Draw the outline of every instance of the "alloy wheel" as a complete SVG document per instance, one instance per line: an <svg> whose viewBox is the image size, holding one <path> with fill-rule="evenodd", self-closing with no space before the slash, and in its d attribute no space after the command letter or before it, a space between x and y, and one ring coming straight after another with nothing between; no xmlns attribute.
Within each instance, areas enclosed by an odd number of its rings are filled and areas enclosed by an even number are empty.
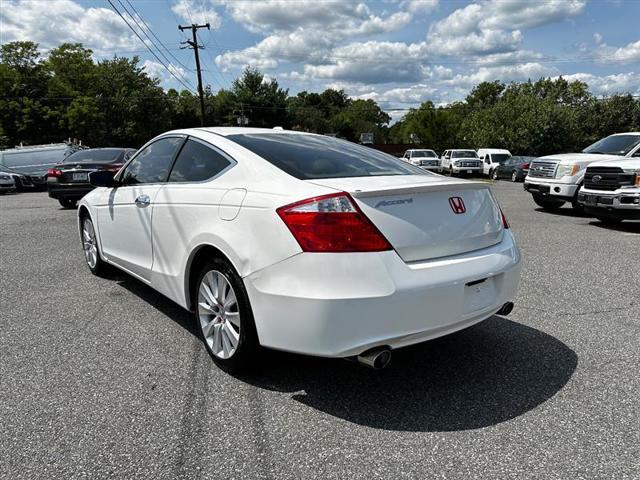
<svg viewBox="0 0 640 480"><path fill-rule="evenodd" d="M236 294L231 284L226 276L217 270L211 270L203 276L198 289L198 317L204 338L213 354L220 359L227 359L233 356L237 349L240 338L241 321Z"/></svg>
<svg viewBox="0 0 640 480"><path fill-rule="evenodd" d="M98 259L98 255L96 237L94 228L91 219L85 218L83 222L82 232L83 248L86 261L91 269L95 269Z"/></svg>

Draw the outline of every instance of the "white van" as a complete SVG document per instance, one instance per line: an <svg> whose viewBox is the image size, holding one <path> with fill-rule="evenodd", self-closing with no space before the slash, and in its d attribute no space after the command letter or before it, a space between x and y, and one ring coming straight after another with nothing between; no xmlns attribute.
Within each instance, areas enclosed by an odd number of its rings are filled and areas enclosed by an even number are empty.
<svg viewBox="0 0 640 480"><path fill-rule="evenodd" d="M509 150L503 149L484 148L478 150L478 155L483 164L483 174L490 177L494 169L508 160L512 155Z"/></svg>

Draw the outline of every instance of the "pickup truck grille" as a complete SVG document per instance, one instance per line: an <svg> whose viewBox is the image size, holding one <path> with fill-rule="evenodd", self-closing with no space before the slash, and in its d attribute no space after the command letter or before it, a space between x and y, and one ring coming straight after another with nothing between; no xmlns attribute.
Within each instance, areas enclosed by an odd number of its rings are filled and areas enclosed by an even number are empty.
<svg viewBox="0 0 640 480"><path fill-rule="evenodd" d="M528 175L532 177L553 178L557 167L557 162L539 161L535 161L530 164Z"/></svg>
<svg viewBox="0 0 640 480"><path fill-rule="evenodd" d="M624 173L622 169L618 167L588 167L585 173L584 186L586 189L606 191L613 191L625 186L633 186L635 179L635 174L631 173Z"/></svg>
<svg viewBox="0 0 640 480"><path fill-rule="evenodd" d="M460 167L480 167L481 165L482 164L478 161L460 161L458 165Z"/></svg>

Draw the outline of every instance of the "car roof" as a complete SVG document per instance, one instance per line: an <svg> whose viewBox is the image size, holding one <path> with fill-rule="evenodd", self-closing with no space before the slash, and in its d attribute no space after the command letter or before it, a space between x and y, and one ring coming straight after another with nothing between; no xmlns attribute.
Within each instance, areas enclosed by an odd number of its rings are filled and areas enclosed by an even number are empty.
<svg viewBox="0 0 640 480"><path fill-rule="evenodd" d="M191 131L195 133L199 131L204 131L224 136L240 134L263 134L267 133L274 134L294 134L317 135L317 134L301 131L287 130L280 128L264 128L242 127L201 127L197 128L185 129L179 131L182 133L187 133Z"/></svg>
<svg viewBox="0 0 640 480"><path fill-rule="evenodd" d="M449 149L449 151L475 151L474 149L470 148L465 148L461 149Z"/></svg>
<svg viewBox="0 0 640 480"><path fill-rule="evenodd" d="M640 136L640 132L625 132L621 133L618 133L610 135L611 136L627 135L631 135Z"/></svg>

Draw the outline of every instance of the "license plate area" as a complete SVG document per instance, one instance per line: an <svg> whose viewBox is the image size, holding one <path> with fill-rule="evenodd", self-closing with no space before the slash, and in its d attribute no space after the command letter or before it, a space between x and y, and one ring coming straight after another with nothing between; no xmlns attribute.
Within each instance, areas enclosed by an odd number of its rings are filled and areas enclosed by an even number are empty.
<svg viewBox="0 0 640 480"><path fill-rule="evenodd" d="M585 195L585 204L588 205L596 205L598 200L598 197L594 195Z"/></svg>
<svg viewBox="0 0 640 480"><path fill-rule="evenodd" d="M469 282L464 286L464 313L466 314L485 309L494 303L497 296L497 292L496 277L489 277L484 279L480 279L475 281Z"/></svg>
<svg viewBox="0 0 640 480"><path fill-rule="evenodd" d="M77 173L72 173L72 181L88 181L88 173L84 172L75 172Z"/></svg>

